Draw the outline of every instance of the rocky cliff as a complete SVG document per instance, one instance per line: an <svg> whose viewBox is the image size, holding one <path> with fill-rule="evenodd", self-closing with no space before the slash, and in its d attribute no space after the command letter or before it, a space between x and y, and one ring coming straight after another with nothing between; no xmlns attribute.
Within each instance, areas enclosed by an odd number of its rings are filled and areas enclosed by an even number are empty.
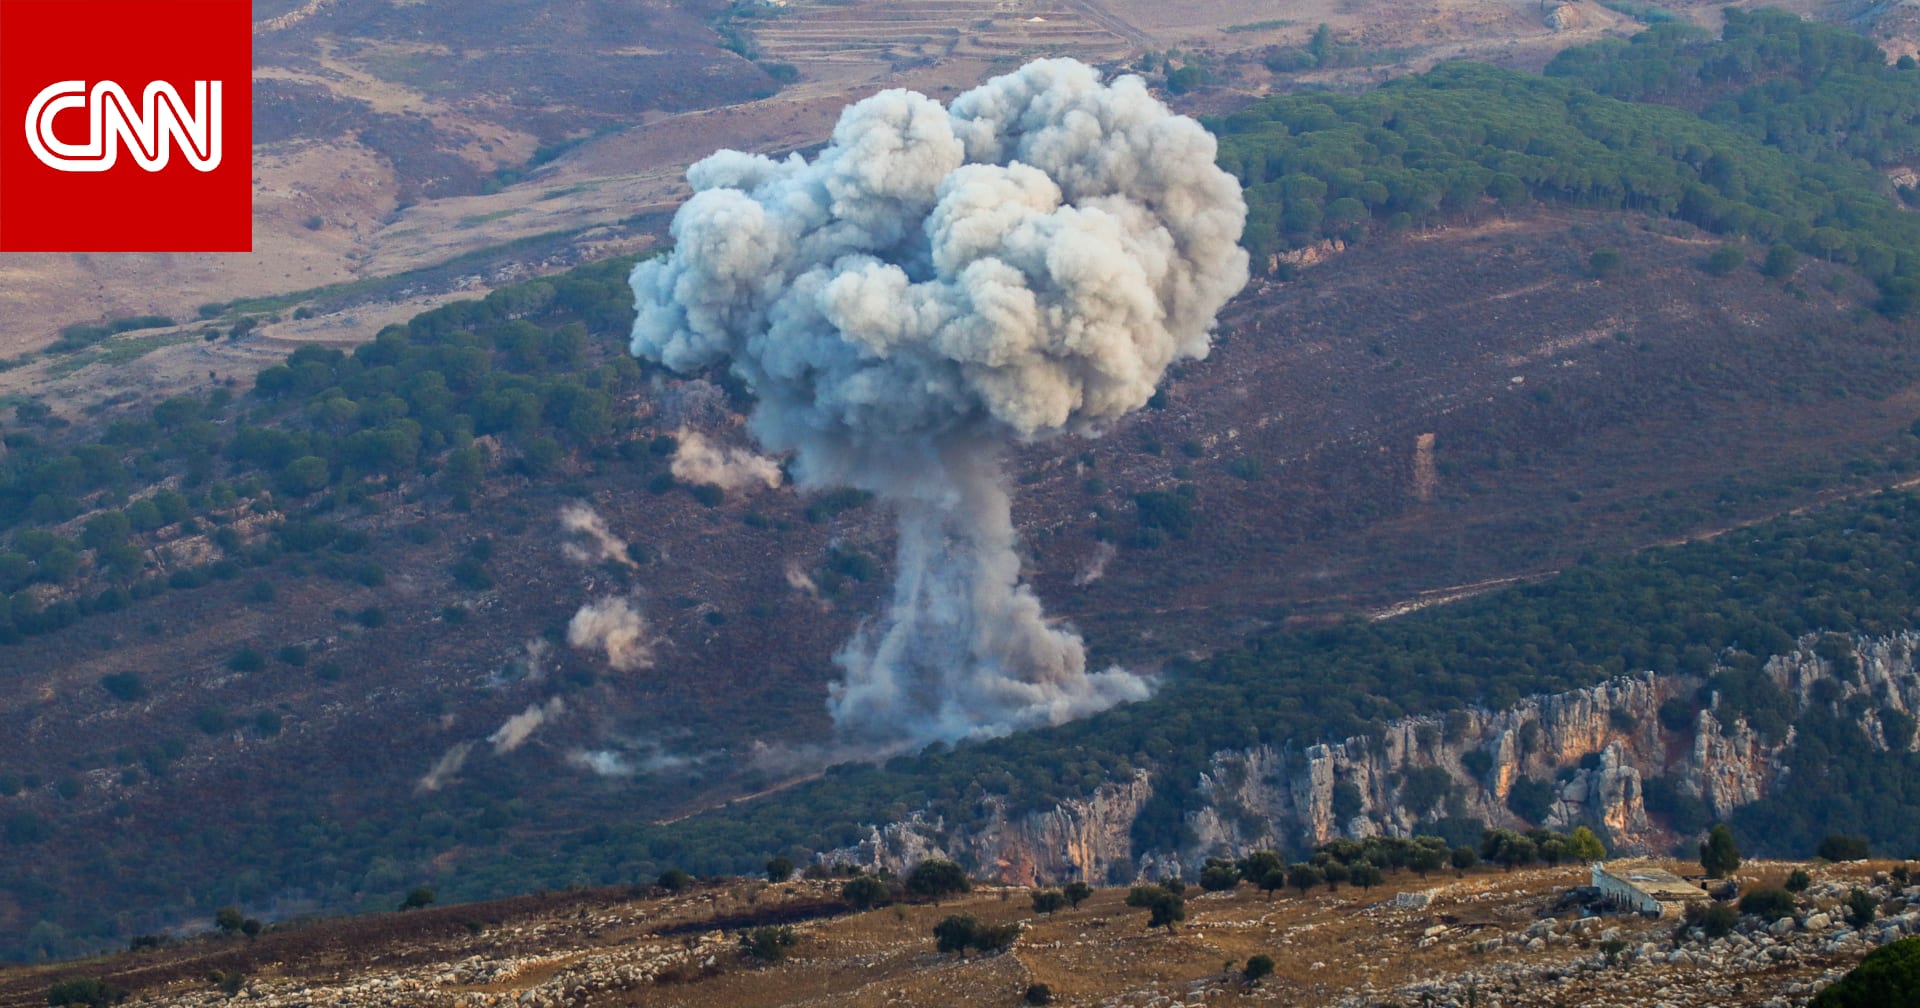
<svg viewBox="0 0 1920 1008"><path fill-rule="evenodd" d="M983 825L953 830L926 813L875 827L869 840L822 858L899 871L929 856L952 857L982 876L1019 884L1173 873L1207 856L1267 848L1297 851L1337 837L1418 833L1447 816L1513 828L1595 826L1617 851L1662 851L1684 841L1646 808L1646 782L1660 778L1664 790L1697 799L1718 819L1763 796L1784 773L1791 728L1767 736L1698 677L1647 672L1564 693L1533 697L1503 711L1462 710L1395 721L1379 733L1294 750L1266 746L1215 752L1197 784L1204 803L1188 817L1195 843L1181 851L1134 851L1129 826L1153 789L1146 771L1040 814L989 817ZM1877 745L1914 745L1915 737L1886 729L1887 712L1920 710L1919 634L1870 639L1806 638L1762 667L1763 679L1799 705L1826 704L1857 718Z"/></svg>

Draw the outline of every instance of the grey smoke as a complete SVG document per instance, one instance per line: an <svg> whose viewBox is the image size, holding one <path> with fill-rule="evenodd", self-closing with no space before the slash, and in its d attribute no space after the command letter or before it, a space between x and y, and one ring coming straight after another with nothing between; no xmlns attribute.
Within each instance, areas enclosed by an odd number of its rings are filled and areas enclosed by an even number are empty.
<svg viewBox="0 0 1920 1008"><path fill-rule="evenodd" d="M778 461L742 449L723 447L710 442L699 432L683 428L676 432L677 447L671 463L671 474L686 483L713 485L727 491L735 491L758 485L776 489L783 479Z"/></svg>
<svg viewBox="0 0 1920 1008"><path fill-rule="evenodd" d="M592 602L579 609L568 623L567 638L569 645L578 649L604 651L612 668L621 671L636 671L651 667L654 659L652 639L644 616L625 598L611 597Z"/></svg>
<svg viewBox="0 0 1920 1008"><path fill-rule="evenodd" d="M1091 432L1145 404L1171 362L1206 356L1215 314L1247 281L1247 257L1237 244L1246 210L1236 182L1214 165L1215 141L1195 122L1172 114L1133 76L1103 84L1094 70L1071 60L1041 60L959 96L948 109L916 92L886 90L845 110L827 147L812 160L719 151L688 170L694 195L674 218L675 251L635 267L633 353L687 373L727 362L758 397L750 428L766 451L795 453L793 475L803 489L854 486L884 497L899 517L898 574L890 610L836 656L846 678L831 688L830 710L843 732L885 745L993 734L1062 721L1148 695L1148 683L1125 670L1088 671L1080 638L1045 619L1038 599L1022 581L999 455L1007 443Z"/></svg>

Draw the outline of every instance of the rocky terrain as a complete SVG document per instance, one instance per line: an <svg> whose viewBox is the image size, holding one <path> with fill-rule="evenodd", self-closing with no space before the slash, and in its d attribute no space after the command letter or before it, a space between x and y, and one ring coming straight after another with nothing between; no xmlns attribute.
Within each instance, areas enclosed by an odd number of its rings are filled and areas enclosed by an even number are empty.
<svg viewBox="0 0 1920 1008"><path fill-rule="evenodd" d="M1404 872L1377 889L1265 896L1247 886L1222 894L1187 890L1187 919L1170 933L1147 931L1143 912L1125 907L1120 890L1099 890L1079 908L1035 915L1025 890L988 888L937 905L899 905L856 914L837 900L837 881L713 881L674 895L600 891L270 927L255 938L205 936L156 949L80 963L0 970L0 1006L44 1005L47 990L62 978L95 977L130 993L126 1004L185 1006L434 1006L438 1008L569 1008L580 1005L871 1005L1018 1004L1029 984L1045 983L1058 1004L1167 1008L1220 1002L1310 1006L1432 1005L1438 1008L1575 1004L1598 1006L1799 1005L1874 948L1920 932L1920 890L1889 883L1886 864L1811 865L1814 880L1791 916L1770 922L1747 916L1725 937L1638 915L1589 916L1559 907L1561 893L1585 880L1585 867L1474 873L1422 880ZM953 912L1021 928L1011 950L959 958L934 951L930 925ZM742 950L741 933L759 926L791 926L795 937L779 962L759 961ZM1839 904L1856 888L1864 888L1878 905L1875 922L1857 929L1842 922ZM1794 865L1756 862L1737 874L1748 885L1777 884ZM1240 978L1239 965L1257 954L1271 957L1275 972L1254 985Z"/></svg>
<svg viewBox="0 0 1920 1008"><path fill-rule="evenodd" d="M958 828L920 816L875 827L871 839L829 856L867 867L899 871L929 856L954 858L985 875L1018 884L1051 883L1073 878L1131 878L1130 873L1191 875L1207 855L1237 856L1251 849L1299 849L1340 837L1417 834L1444 815L1471 817L1496 827L1530 828L1507 804L1517 781L1554 782L1548 812L1537 824L1559 829L1594 823L1621 849L1664 853L1679 840L1647 814L1643 782L1664 777L1720 820L1767 793L1780 774L1789 737L1764 738L1744 717L1717 709L1717 694L1678 730L1663 723L1661 706L1678 698L1690 711L1704 679L1647 672L1569 693L1530 698L1502 712L1463 710L1445 718L1415 717L1394 723L1384 735L1288 750L1269 747L1215 752L1199 786L1207 804L1189 817L1195 844L1180 851L1134 850L1129 828L1152 792L1148 774L1104 785L1086 799L1027 816L995 817L975 828ZM1920 710L1920 635L1854 641L1852 672L1838 675L1835 660L1817 655L1808 639L1797 652L1770 660L1763 671L1782 690L1807 701L1818 691L1867 700L1852 707L1882 750L1889 744L1879 725L1885 713ZM1417 802L1410 782L1428 767L1444 771L1444 788L1428 784Z"/></svg>

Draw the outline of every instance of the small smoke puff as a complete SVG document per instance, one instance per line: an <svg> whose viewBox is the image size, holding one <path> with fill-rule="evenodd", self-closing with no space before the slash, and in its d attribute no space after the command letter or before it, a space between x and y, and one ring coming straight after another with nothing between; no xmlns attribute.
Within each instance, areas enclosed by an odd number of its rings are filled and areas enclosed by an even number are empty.
<svg viewBox="0 0 1920 1008"><path fill-rule="evenodd" d="M419 781L416 788L423 791L436 791L455 775L464 765L474 745L472 741L458 743L449 748Z"/></svg>
<svg viewBox="0 0 1920 1008"><path fill-rule="evenodd" d="M671 463L672 475L683 482L716 486L723 490L734 491L757 485L773 488L779 487L783 478L779 465L775 460L739 448L723 448L709 442L699 432L683 429L676 433L677 447Z"/></svg>
<svg viewBox="0 0 1920 1008"><path fill-rule="evenodd" d="M574 750L567 753L566 758L568 763L588 770L600 776L615 777L631 776L635 771L633 766L621 754L606 750Z"/></svg>
<svg viewBox="0 0 1920 1008"><path fill-rule="evenodd" d="M492 744L496 754L503 754L511 752L523 745L531 735L550 719L564 712L564 701L556 696L543 706L538 704L529 705L524 711L511 717L486 739Z"/></svg>
<svg viewBox="0 0 1920 1008"><path fill-rule="evenodd" d="M562 543L562 552L568 559L581 563L591 563L611 560L632 567L637 566L628 552L628 543L612 533L601 516L588 505L576 501L561 507L560 516L563 529L577 539Z"/></svg>
<svg viewBox="0 0 1920 1008"><path fill-rule="evenodd" d="M1107 566L1117 554L1117 548L1108 542L1099 542L1093 554L1075 577L1073 583L1077 586L1087 586L1100 579L1104 574Z"/></svg>
<svg viewBox="0 0 1920 1008"><path fill-rule="evenodd" d="M578 610L569 622L567 637L569 645L578 649L599 649L604 651L611 666L618 671L637 671L651 667L654 660L652 643L645 618L624 598L613 597L590 603Z"/></svg>

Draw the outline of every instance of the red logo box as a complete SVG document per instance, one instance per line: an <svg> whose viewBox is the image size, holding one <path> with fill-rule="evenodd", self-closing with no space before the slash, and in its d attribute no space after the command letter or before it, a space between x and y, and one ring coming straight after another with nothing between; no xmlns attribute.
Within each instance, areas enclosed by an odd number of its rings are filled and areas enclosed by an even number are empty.
<svg viewBox="0 0 1920 1008"><path fill-rule="evenodd" d="M251 179L251 0L0 0L0 252L237 252L252 248Z"/></svg>

